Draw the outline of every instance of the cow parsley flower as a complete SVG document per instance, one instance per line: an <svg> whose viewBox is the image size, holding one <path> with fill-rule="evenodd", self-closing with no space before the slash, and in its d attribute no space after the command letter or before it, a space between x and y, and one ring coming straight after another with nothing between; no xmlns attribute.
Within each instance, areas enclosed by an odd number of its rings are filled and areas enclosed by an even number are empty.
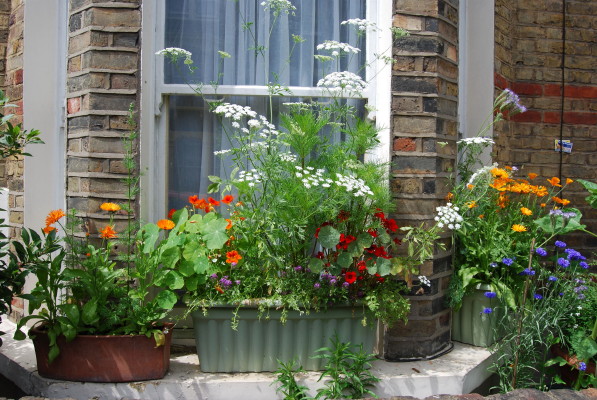
<svg viewBox="0 0 597 400"><path fill-rule="evenodd" d="M228 103L223 103L217 107L214 111L215 114L221 115L225 118L230 118L234 121L239 121L244 117L253 118L253 119L257 117L257 113L248 106L242 106L234 104Z"/></svg>
<svg viewBox="0 0 597 400"><path fill-rule="evenodd" d="M341 22L341 25L347 25L354 26L357 30L358 31L365 31L368 29L375 31L378 31L379 29L375 23L371 21L364 19L355 18L353 19L349 19Z"/></svg>
<svg viewBox="0 0 597 400"><path fill-rule="evenodd" d="M494 139L492 139L488 137L474 137L472 138L464 138L458 141L457 144L462 144L466 146L473 145L473 144L484 145L491 145L495 144L493 140Z"/></svg>
<svg viewBox="0 0 597 400"><path fill-rule="evenodd" d="M326 50L334 52L335 51L339 51L345 53L349 53L358 54L361 50L348 44L332 40L325 40L324 43L317 45L317 50Z"/></svg>
<svg viewBox="0 0 597 400"><path fill-rule="evenodd" d="M448 227L449 229L456 230L460 229L463 218L458 212L460 208L451 204L453 203L447 203L446 206L442 206L435 208L438 213L434 219L437 223L437 226L440 228Z"/></svg>
<svg viewBox="0 0 597 400"><path fill-rule="evenodd" d="M266 0L259 4L264 7L264 10L271 10L275 16L278 16L280 13L295 15L296 7L288 0Z"/></svg>
<svg viewBox="0 0 597 400"><path fill-rule="evenodd" d="M317 87L322 87L326 88L333 93L343 93L351 95L361 96L363 91L365 90L367 86L360 76L348 71L341 72L333 72L327 75L317 83Z"/></svg>

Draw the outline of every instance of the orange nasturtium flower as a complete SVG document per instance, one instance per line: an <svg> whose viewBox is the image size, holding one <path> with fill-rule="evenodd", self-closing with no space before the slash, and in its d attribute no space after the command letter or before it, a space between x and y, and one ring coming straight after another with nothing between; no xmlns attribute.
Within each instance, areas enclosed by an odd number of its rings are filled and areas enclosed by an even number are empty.
<svg viewBox="0 0 597 400"><path fill-rule="evenodd" d="M175 223L172 221L168 219L161 219L155 224L159 227L158 228L165 230L170 230L174 228L175 227Z"/></svg>
<svg viewBox="0 0 597 400"><path fill-rule="evenodd" d="M112 212L116 212L120 210L121 208L120 206L114 203L108 203L110 202L101 204L100 208L105 211Z"/></svg>
<svg viewBox="0 0 597 400"><path fill-rule="evenodd" d="M560 180L558 177L553 177L549 179L546 180L552 185L553 186L561 187Z"/></svg>
<svg viewBox="0 0 597 400"><path fill-rule="evenodd" d="M49 226L54 224L60 220L60 219L66 215L63 210L59 209L60 210L54 210L50 212L46 218L46 226Z"/></svg>
<svg viewBox="0 0 597 400"><path fill-rule="evenodd" d="M216 200L211 197L208 197L208 201L211 206L219 206L220 204L220 202Z"/></svg>
<svg viewBox="0 0 597 400"><path fill-rule="evenodd" d="M533 214L532 210L529 209L525 207L521 207L520 209L521 213L527 216L529 216Z"/></svg>
<svg viewBox="0 0 597 400"><path fill-rule="evenodd" d="M524 225L518 224L514 224L511 229L516 232L526 232L527 230L527 229Z"/></svg>
<svg viewBox="0 0 597 400"><path fill-rule="evenodd" d="M229 223L228 224L225 229L227 230L232 228L233 224L231 219L227 219L225 220Z"/></svg>
<svg viewBox="0 0 597 400"><path fill-rule="evenodd" d="M106 227L100 231L100 237L106 239L116 238L117 237L116 232L111 225L106 225Z"/></svg>
<svg viewBox="0 0 597 400"><path fill-rule="evenodd" d="M221 201L226 204L230 204L234 199L235 198L231 195L227 195L223 197Z"/></svg>
<svg viewBox="0 0 597 400"><path fill-rule="evenodd" d="M51 226L49 225L43 228L43 232L46 234L48 234L52 231L56 229L54 226Z"/></svg>
<svg viewBox="0 0 597 400"><path fill-rule="evenodd" d="M234 250L226 253L226 258L227 256L226 262L230 264L235 263L236 263L243 258L242 257L236 250Z"/></svg>
<svg viewBox="0 0 597 400"><path fill-rule="evenodd" d="M528 178L532 180L536 178L539 175L536 173L529 173L528 176Z"/></svg>

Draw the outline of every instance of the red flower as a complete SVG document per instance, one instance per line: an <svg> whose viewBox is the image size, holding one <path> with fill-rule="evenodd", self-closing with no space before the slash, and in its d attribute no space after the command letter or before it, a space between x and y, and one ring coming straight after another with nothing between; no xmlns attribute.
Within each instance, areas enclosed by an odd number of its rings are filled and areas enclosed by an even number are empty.
<svg viewBox="0 0 597 400"><path fill-rule="evenodd" d="M361 260L357 263L357 267L359 272L362 273L366 271L367 271L366 262Z"/></svg>
<svg viewBox="0 0 597 400"><path fill-rule="evenodd" d="M393 219L387 219L383 221L383 224L386 229L392 232L395 232L398 228L398 226L395 220Z"/></svg>
<svg viewBox="0 0 597 400"><path fill-rule="evenodd" d="M374 216L381 220L384 220L385 218L385 214L378 209L379 212L375 213Z"/></svg>
<svg viewBox="0 0 597 400"><path fill-rule="evenodd" d="M376 273L375 276L376 277L378 282L383 283L385 280L385 278L380 276L380 275Z"/></svg>
<svg viewBox="0 0 597 400"><path fill-rule="evenodd" d="M173 214L176 212L176 208L175 210L174 208L170 210L167 216L168 219L172 219Z"/></svg>
<svg viewBox="0 0 597 400"><path fill-rule="evenodd" d="M338 214L337 218L339 222L343 222L347 220L349 220L348 219L350 215L349 213L343 210Z"/></svg>
<svg viewBox="0 0 597 400"><path fill-rule="evenodd" d="M208 197L208 201L210 205L215 206L219 206L220 204L220 202L212 198L213 197Z"/></svg>
<svg viewBox="0 0 597 400"><path fill-rule="evenodd" d="M375 238L376 237L378 237L378 234L376 230L371 228L372 229L368 229L367 231L371 236Z"/></svg>
<svg viewBox="0 0 597 400"><path fill-rule="evenodd" d="M356 272L352 271L350 271L345 274L345 281L351 284L355 282L357 278Z"/></svg>
<svg viewBox="0 0 597 400"><path fill-rule="evenodd" d="M223 197L221 201L226 204L230 204L234 199L235 198L231 195L227 195Z"/></svg>

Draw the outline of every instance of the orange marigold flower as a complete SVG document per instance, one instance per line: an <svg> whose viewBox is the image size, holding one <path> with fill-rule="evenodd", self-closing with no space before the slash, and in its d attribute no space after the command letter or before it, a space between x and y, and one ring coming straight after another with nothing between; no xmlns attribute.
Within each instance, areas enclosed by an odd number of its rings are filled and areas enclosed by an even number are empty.
<svg viewBox="0 0 597 400"><path fill-rule="evenodd" d="M553 201L564 206L570 204L570 200L566 199L562 199L558 197L555 196L551 198Z"/></svg>
<svg viewBox="0 0 597 400"><path fill-rule="evenodd" d="M43 228L43 232L46 234L48 234L52 231L57 229L53 226L47 225L49 226L47 226Z"/></svg>
<svg viewBox="0 0 597 400"><path fill-rule="evenodd" d="M569 178L568 179L567 177L566 182L567 185L572 183L575 181Z"/></svg>
<svg viewBox="0 0 597 400"><path fill-rule="evenodd" d="M509 177L507 172L503 169L497 168L492 168L490 171L492 175L496 178L500 178L504 179Z"/></svg>
<svg viewBox="0 0 597 400"><path fill-rule="evenodd" d="M504 169L506 170L511 171L514 169L510 166L505 166Z"/></svg>
<svg viewBox="0 0 597 400"><path fill-rule="evenodd" d="M227 219L225 220L229 223L228 224L226 227L227 230L232 228L233 224L232 225L232 221L231 219Z"/></svg>
<svg viewBox="0 0 597 400"><path fill-rule="evenodd" d="M529 173L528 175L529 179L533 180L534 179L539 175L536 173Z"/></svg>
<svg viewBox="0 0 597 400"><path fill-rule="evenodd" d="M50 212L46 218L46 226L49 226L54 224L60 220L60 219L66 215L63 210L59 209L60 210L56 210L50 211Z"/></svg>
<svg viewBox="0 0 597 400"><path fill-rule="evenodd" d="M111 225L107 225L105 228L100 231L100 237L107 239L115 238L117 237L116 232Z"/></svg>
<svg viewBox="0 0 597 400"><path fill-rule="evenodd" d="M529 209L525 207L521 207L520 209L521 213L527 216L529 216L533 214L532 210Z"/></svg>
<svg viewBox="0 0 597 400"><path fill-rule="evenodd" d="M540 206L542 208L546 207L546 203L541 203Z"/></svg>
<svg viewBox="0 0 597 400"><path fill-rule="evenodd" d="M105 211L112 212L116 212L120 210L122 208L117 204L108 202L100 205L100 209Z"/></svg>
<svg viewBox="0 0 597 400"><path fill-rule="evenodd" d="M469 201L471 202L467 202L466 204L469 209L477 207L477 205L476 201Z"/></svg>
<svg viewBox="0 0 597 400"><path fill-rule="evenodd" d="M454 196L455 195L451 192L447 192L449 193L445 196L445 200L448 201L452 200Z"/></svg>
<svg viewBox="0 0 597 400"><path fill-rule="evenodd" d="M170 230L174 228L175 227L175 223L172 221L168 219L161 219L155 224L159 227L158 228L165 230Z"/></svg>
<svg viewBox="0 0 597 400"><path fill-rule="evenodd" d="M542 197L548 195L549 192L545 186L538 186L534 187L534 192L538 197Z"/></svg>
<svg viewBox="0 0 597 400"><path fill-rule="evenodd" d="M500 194L498 200L498 206L501 208L505 208L509 200L509 197L503 194Z"/></svg>
<svg viewBox="0 0 597 400"><path fill-rule="evenodd" d="M493 183L489 185L491 187L499 191L504 191L507 189L506 186L507 181L506 179L498 178L500 179L495 179Z"/></svg>
<svg viewBox="0 0 597 400"><path fill-rule="evenodd" d="M524 225L518 224L514 224L511 229L516 232L526 232L527 230L527 229Z"/></svg>
<svg viewBox="0 0 597 400"><path fill-rule="evenodd" d="M467 184L467 189L471 190L473 189L475 185L471 184Z"/></svg>
<svg viewBox="0 0 597 400"><path fill-rule="evenodd" d="M479 216L480 219L484 219L484 214L482 214L480 215Z"/></svg>
<svg viewBox="0 0 597 400"><path fill-rule="evenodd" d="M220 204L220 202L216 200L211 197L208 197L208 201L211 206L219 206Z"/></svg>
<svg viewBox="0 0 597 400"><path fill-rule="evenodd" d="M223 197L221 201L226 204L230 204L234 199L235 198L231 195L227 195Z"/></svg>
<svg viewBox="0 0 597 400"><path fill-rule="evenodd" d="M561 187L560 180L558 177L552 177L551 179L547 179L548 182L553 186Z"/></svg>
<svg viewBox="0 0 597 400"><path fill-rule="evenodd" d="M230 264L235 263L236 263L243 258L242 257L236 250L234 250L226 253L226 258L227 256L226 262Z"/></svg>

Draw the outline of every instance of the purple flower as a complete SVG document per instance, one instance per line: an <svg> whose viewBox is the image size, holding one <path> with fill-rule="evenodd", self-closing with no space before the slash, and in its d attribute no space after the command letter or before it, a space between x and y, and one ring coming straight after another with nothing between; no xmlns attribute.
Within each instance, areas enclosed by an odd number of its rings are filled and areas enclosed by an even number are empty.
<svg viewBox="0 0 597 400"><path fill-rule="evenodd" d="M315 290L316 289L319 289L321 287L320 283L316 282L314 285Z"/></svg>
<svg viewBox="0 0 597 400"><path fill-rule="evenodd" d="M333 278L329 280L329 284L331 285L335 285L337 282L338 281L334 278Z"/></svg>
<svg viewBox="0 0 597 400"><path fill-rule="evenodd" d="M485 297L489 298L491 299L496 297L497 295L497 293L489 291L484 293Z"/></svg>
<svg viewBox="0 0 597 400"><path fill-rule="evenodd" d="M345 288L348 288L350 285L351 284L347 282L343 282L342 286Z"/></svg>
<svg viewBox="0 0 597 400"><path fill-rule="evenodd" d="M552 282L554 282L558 280L558 278L554 276L549 276L548 280Z"/></svg>
<svg viewBox="0 0 597 400"><path fill-rule="evenodd" d="M581 261L579 264L579 266L580 266L584 269L588 269L589 267L589 266L585 261Z"/></svg>
<svg viewBox="0 0 597 400"><path fill-rule="evenodd" d="M569 261L566 259L562 258L558 258L557 262L561 267L566 268L570 266L570 261Z"/></svg>
<svg viewBox="0 0 597 400"><path fill-rule="evenodd" d="M228 279L228 276L225 276L221 278L219 282L224 288L227 288L231 286L232 285L232 281Z"/></svg>
<svg viewBox="0 0 597 400"><path fill-rule="evenodd" d="M493 309L489 307L485 307L483 310L483 313L486 314L491 314L493 311Z"/></svg>
<svg viewBox="0 0 597 400"><path fill-rule="evenodd" d="M534 298L537 300L539 300L543 299L543 296L539 294L534 294Z"/></svg>
<svg viewBox="0 0 597 400"><path fill-rule="evenodd" d="M582 300L585 299L586 296L584 294L580 293L577 297Z"/></svg>
<svg viewBox="0 0 597 400"><path fill-rule="evenodd" d="M527 268L518 274L520 275L524 275L531 276L535 275L536 271L535 271L530 268Z"/></svg>
<svg viewBox="0 0 597 400"><path fill-rule="evenodd" d="M235 281L236 285L240 285L241 284L241 280L237 280Z"/></svg>
<svg viewBox="0 0 597 400"><path fill-rule="evenodd" d="M210 278L213 279L217 279L218 277L219 276L215 273L211 275Z"/></svg>
<svg viewBox="0 0 597 400"><path fill-rule="evenodd" d="M567 246L566 243L558 240L559 241L555 241L554 245L561 248L565 248Z"/></svg>
<svg viewBox="0 0 597 400"><path fill-rule="evenodd" d="M547 251L543 248L539 247L534 251L540 256L545 256L547 255Z"/></svg>
<svg viewBox="0 0 597 400"><path fill-rule="evenodd" d="M513 259L509 258L503 258L502 261L502 263L508 266L511 266L513 263Z"/></svg>
<svg viewBox="0 0 597 400"><path fill-rule="evenodd" d="M297 272L302 270L302 266L299 265L299 266L294 267L294 270L297 271Z"/></svg>
<svg viewBox="0 0 597 400"><path fill-rule="evenodd" d="M581 371L585 371L587 367L586 363L584 362L580 362L578 366L578 369Z"/></svg>

